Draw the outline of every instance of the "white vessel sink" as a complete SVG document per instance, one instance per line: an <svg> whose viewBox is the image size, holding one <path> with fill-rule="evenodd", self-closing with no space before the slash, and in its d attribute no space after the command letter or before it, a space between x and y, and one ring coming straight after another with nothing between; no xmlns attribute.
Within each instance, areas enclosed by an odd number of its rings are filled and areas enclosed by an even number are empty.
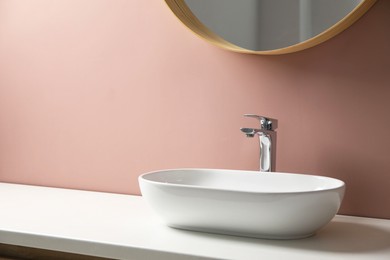
<svg viewBox="0 0 390 260"><path fill-rule="evenodd" d="M199 231L253 237L273 239L294 239L307 237L312 235L319 229L328 223L336 215L341 203L345 188L344 182L333 178L300 174L284 173L265 173L253 171L202 169L177 169L152 172L144 174L139 177L139 182L142 194L145 199L160 217L171 227Z"/></svg>

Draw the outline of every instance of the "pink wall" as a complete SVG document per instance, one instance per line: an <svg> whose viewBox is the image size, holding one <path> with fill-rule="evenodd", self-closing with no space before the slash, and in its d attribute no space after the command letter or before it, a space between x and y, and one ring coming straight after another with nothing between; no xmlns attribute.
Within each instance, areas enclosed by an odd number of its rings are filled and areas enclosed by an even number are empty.
<svg viewBox="0 0 390 260"><path fill-rule="evenodd" d="M257 140L245 138L238 129L244 126L256 126L255 122L241 116L245 113L258 113L279 119L277 171L300 172L337 177L347 182L347 192L341 212L345 214L390 218L390 32L390 1L381 0L360 20L344 33L321 45L299 53L277 56L255 56L233 53L218 49L197 38L179 23L162 1L111 0L0 0L0 181L135 194L139 193L137 175L148 171L167 168L190 167L248 169L257 170Z"/></svg>

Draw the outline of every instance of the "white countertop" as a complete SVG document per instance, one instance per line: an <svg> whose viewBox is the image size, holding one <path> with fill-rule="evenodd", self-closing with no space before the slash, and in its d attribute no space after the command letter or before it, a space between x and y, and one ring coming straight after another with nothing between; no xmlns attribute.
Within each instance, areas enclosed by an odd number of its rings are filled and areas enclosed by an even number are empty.
<svg viewBox="0 0 390 260"><path fill-rule="evenodd" d="M307 239L282 241L247 238L179 230L167 227L149 208L140 196L136 196L43 187L13 184L0 183L0 243L111 258L120 259L170 259L241 259L245 260L258 259L355 259L390 259L390 220L364 218L344 216L338 216L315 236Z"/></svg>

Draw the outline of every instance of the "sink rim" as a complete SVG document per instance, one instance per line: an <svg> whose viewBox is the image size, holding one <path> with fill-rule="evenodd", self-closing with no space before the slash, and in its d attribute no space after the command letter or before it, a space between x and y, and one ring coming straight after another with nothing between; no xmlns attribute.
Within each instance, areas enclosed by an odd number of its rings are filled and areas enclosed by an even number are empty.
<svg viewBox="0 0 390 260"><path fill-rule="evenodd" d="M172 187L194 189L200 189L210 191L232 192L239 193L259 194L264 195L279 195L277 194L283 195L294 194L296 195L301 194L316 193L332 191L346 188L345 182L339 179L331 177L325 176L316 175L300 173L280 172L264 172L245 170L219 169L197 168L177 168L173 169L156 170L142 174L138 177L139 182L144 181L156 185L164 187L170 186ZM180 171L188 171L209 172L211 171L215 173L217 172L233 174L243 173L244 174L254 174L260 176L270 176L274 175L279 176L287 175L290 176L294 176L298 178L302 178L322 180L327 180L325 181L330 182L332 187L323 187L319 189L307 190L285 191L260 191L237 189L230 189L218 187L213 187L205 186L194 184L186 184L180 183L164 182L157 180L152 180L145 177L170 172L178 172ZM260 177L254 177L257 178L262 178Z"/></svg>

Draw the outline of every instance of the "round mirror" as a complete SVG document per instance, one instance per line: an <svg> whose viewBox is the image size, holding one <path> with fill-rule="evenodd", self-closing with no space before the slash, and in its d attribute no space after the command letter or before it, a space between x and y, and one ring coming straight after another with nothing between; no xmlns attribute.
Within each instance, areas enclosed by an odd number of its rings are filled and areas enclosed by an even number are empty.
<svg viewBox="0 0 390 260"><path fill-rule="evenodd" d="M334 36L347 28L360 17L374 4L377 0L165 0L172 11L188 28L206 40L220 47L230 50L239 52L261 54L280 54L293 52L312 47Z"/></svg>

